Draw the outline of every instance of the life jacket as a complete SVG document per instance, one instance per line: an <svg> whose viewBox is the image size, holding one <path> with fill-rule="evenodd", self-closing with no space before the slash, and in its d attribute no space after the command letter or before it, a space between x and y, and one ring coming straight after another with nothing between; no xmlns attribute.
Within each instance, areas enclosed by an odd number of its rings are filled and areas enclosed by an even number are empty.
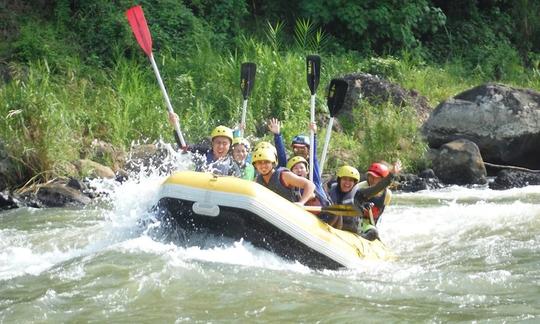
<svg viewBox="0 0 540 324"><path fill-rule="evenodd" d="M248 161L244 161L243 165L235 161L235 163L238 167L240 171L240 175L239 177L243 179L253 181L255 177L255 168L250 164L246 162Z"/></svg>
<svg viewBox="0 0 540 324"><path fill-rule="evenodd" d="M374 224L371 225L376 225L380 217L383 212L386 205L390 202L391 194L390 190L386 188L382 194L372 197L364 202L368 203L372 203L374 205L371 209L373 217ZM358 185L359 189L366 188L370 185L366 182L368 181L363 181ZM366 220L366 215L364 215L364 221L368 221L370 224L369 216Z"/></svg>
<svg viewBox="0 0 540 324"><path fill-rule="evenodd" d="M229 175L233 176L240 177L241 173L240 169L231 156L227 155L217 160L214 159L213 151L210 148L204 155L204 159L199 157L193 160L196 165L195 171L204 172L210 172L214 174L221 175Z"/></svg>
<svg viewBox="0 0 540 324"><path fill-rule="evenodd" d="M353 187L349 192L345 193L341 192L338 181L331 185L328 193L333 204L340 204L353 205L354 197L358 188L358 184ZM356 233L358 232L358 228L360 221L360 217L356 217L344 216L342 220L343 220L343 224L342 229Z"/></svg>
<svg viewBox="0 0 540 324"><path fill-rule="evenodd" d="M294 202L298 201L294 188L288 187L283 183L282 178L282 172L292 172L287 169L282 167L277 167L273 173L268 183L265 182L263 176L259 174L256 178L256 182L262 185L283 197L288 200Z"/></svg>

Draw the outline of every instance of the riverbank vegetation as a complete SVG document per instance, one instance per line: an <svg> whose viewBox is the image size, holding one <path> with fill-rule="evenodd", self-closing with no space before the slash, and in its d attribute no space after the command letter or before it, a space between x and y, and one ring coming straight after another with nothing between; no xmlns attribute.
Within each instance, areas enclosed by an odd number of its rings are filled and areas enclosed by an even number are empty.
<svg viewBox="0 0 540 324"><path fill-rule="evenodd" d="M247 61L257 62L256 84L249 102L247 135L270 139L263 126L265 119L276 117L284 121L283 132L287 140L306 127L309 119L309 94L305 74L305 55L316 53L322 57L322 76L317 98L317 110L322 115L326 110L326 86L332 78L352 72L364 72L378 75L426 97L432 107L457 93L486 82L499 82L520 87L540 89L540 24L537 14L540 4L527 0L488 2L464 1L450 2L421 0L409 1L404 7L391 0L340 5L322 1L219 1L166 1L140 0L153 36L156 61L188 142L195 143L203 139L218 124L233 126L239 122L242 103L239 85L240 63ZM162 139L173 142L172 131L167 121L165 105L152 70L130 31L124 12L135 3L131 1L76 1L61 0L53 2L14 1L0 6L0 73L0 138L22 174L44 180L73 173L70 162L82 158L93 158L89 144L96 138L126 149L133 141ZM332 135L329 170L347 162L364 169L372 160L400 158L411 171L424 167L426 146L419 133L420 123L412 107L398 108L389 103L374 106L362 101L354 112L356 124L341 120L345 132ZM321 145L326 125L319 125Z"/></svg>

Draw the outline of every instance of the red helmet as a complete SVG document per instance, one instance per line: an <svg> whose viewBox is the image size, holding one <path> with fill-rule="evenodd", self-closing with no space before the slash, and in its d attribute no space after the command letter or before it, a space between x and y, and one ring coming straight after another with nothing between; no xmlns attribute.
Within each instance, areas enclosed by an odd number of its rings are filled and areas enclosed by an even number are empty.
<svg viewBox="0 0 540 324"><path fill-rule="evenodd" d="M388 176L389 172L389 171L388 167L384 164L380 163L373 163L369 168L367 173L370 174L375 177L384 177Z"/></svg>

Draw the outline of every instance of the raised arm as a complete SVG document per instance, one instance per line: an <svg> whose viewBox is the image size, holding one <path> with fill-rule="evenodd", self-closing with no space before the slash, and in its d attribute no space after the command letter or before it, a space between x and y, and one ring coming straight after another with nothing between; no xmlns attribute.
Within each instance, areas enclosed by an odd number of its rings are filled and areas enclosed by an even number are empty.
<svg viewBox="0 0 540 324"><path fill-rule="evenodd" d="M275 118L271 118L268 123L268 128L274 135L274 144L276 148L278 157L278 166L286 167L287 161L287 156L282 136L281 137L280 130L281 126L279 120Z"/></svg>
<svg viewBox="0 0 540 324"><path fill-rule="evenodd" d="M311 181L305 178L298 176L291 172L282 172L282 178L285 184L290 187L296 187L302 189L302 195L300 199L297 203L303 205L308 201L314 196L315 186Z"/></svg>

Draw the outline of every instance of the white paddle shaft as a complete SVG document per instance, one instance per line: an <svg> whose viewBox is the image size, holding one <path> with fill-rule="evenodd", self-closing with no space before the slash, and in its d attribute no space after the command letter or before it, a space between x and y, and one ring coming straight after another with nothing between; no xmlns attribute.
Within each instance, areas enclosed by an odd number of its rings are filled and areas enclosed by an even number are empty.
<svg viewBox="0 0 540 324"><path fill-rule="evenodd" d="M157 66L152 53L149 56L151 63L163 95L164 96L167 107L169 113L174 114L174 111L169 98L168 94L164 85ZM186 144L183 137L180 127L179 121L177 119L174 125L175 130L180 140L182 148L186 147Z"/></svg>

